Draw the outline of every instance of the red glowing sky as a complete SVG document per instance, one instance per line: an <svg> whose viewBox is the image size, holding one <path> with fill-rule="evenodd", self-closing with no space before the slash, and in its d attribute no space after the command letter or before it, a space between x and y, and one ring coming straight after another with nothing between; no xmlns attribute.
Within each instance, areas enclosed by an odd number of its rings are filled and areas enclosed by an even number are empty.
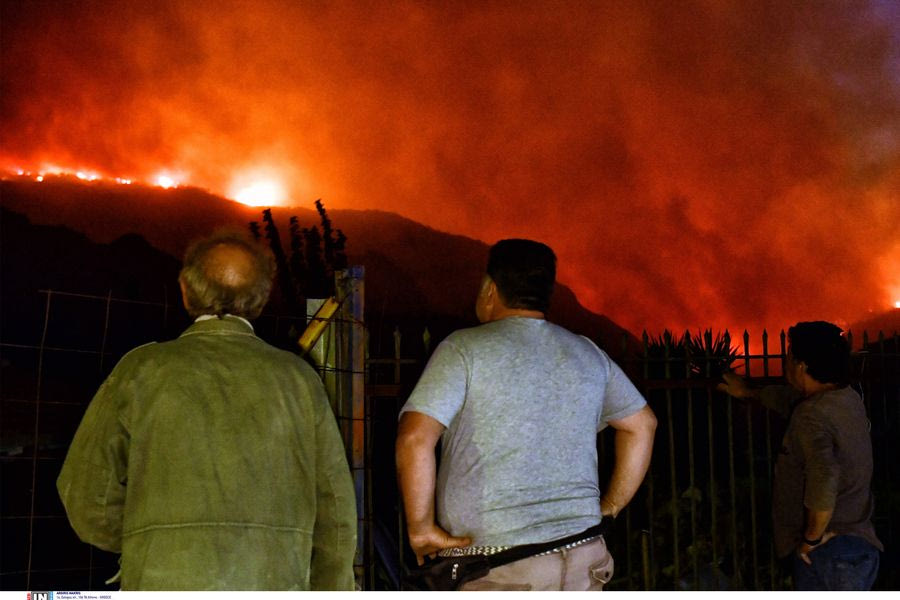
<svg viewBox="0 0 900 600"><path fill-rule="evenodd" d="M0 127L0 169L86 169L109 176L151 180L161 174L234 197L237 189L268 179L283 184L287 203L307 207L320 196L329 208L376 208L396 212L437 228L492 242L502 237L525 236L546 240L559 252L561 279L574 289L584 304L633 330L779 327L801 319L823 318L843 323L890 308L900 297L900 7L894 0L831 2L796 1L476 2L112 1L2 1Z"/></svg>

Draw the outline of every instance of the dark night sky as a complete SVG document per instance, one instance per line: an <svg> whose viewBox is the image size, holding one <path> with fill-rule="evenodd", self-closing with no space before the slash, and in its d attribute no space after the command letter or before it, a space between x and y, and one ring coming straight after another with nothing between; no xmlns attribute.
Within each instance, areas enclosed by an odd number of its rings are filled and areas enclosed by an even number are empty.
<svg viewBox="0 0 900 600"><path fill-rule="evenodd" d="M631 329L780 327L800 319L823 318L846 324L871 312L885 311L900 299L900 7L897 1L833 1L438 2L152 1L2 1L0 116L0 170L83 169L100 174L152 181L160 174L230 196L259 179L281 184L286 203L307 206L320 196L330 208L376 208L393 211L440 229L492 242L502 237L529 236L549 242L559 253L561 278L573 287L585 305Z"/></svg>

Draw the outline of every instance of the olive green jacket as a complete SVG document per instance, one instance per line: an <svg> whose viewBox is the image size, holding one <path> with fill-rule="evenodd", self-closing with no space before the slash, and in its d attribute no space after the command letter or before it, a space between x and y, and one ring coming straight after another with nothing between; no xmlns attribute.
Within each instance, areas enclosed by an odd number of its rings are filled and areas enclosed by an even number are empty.
<svg viewBox="0 0 900 600"><path fill-rule="evenodd" d="M356 547L356 513L354 493L344 448L325 391L314 370L293 354L265 344L242 319L227 317L196 322L176 340L138 347L121 360L93 398L76 433L56 485L73 528L82 540L110 552L121 552L122 589L353 590L353 558Z"/></svg>

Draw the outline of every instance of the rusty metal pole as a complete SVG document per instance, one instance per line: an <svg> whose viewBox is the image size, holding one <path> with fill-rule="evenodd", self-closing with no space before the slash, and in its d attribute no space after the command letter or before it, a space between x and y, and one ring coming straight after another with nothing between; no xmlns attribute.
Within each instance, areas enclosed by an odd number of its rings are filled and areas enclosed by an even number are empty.
<svg viewBox="0 0 900 600"><path fill-rule="evenodd" d="M371 478L366 458L366 433L368 418L365 408L365 340L364 307L364 267L354 265L335 274L336 296L342 300L337 322L339 338L336 345L338 405L340 409L338 416L345 442L349 441L348 450L350 467L356 494L358 519L357 546L354 567L358 590L372 589L373 574L372 568L371 495L366 482Z"/></svg>

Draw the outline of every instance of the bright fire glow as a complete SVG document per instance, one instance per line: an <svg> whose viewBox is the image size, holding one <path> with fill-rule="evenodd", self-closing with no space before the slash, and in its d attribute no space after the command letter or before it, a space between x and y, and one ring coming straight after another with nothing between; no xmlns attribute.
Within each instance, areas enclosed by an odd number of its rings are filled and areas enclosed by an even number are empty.
<svg viewBox="0 0 900 600"><path fill-rule="evenodd" d="M177 185L176 181L171 177L167 175L159 175L156 179L156 185L165 189L167 189L178 186Z"/></svg>
<svg viewBox="0 0 900 600"><path fill-rule="evenodd" d="M239 175L232 183L229 196L235 200L249 206L274 206L281 205L285 202L287 194L284 186L278 178L270 173L256 173Z"/></svg>
<svg viewBox="0 0 900 600"><path fill-rule="evenodd" d="M271 206L280 204L284 199L284 191L279 183L272 181L261 181L252 184L237 191L235 195L235 200L244 204L251 206Z"/></svg>
<svg viewBox="0 0 900 600"><path fill-rule="evenodd" d="M899 300L894 303L895 308L896 308L900 309L900 300Z"/></svg>

